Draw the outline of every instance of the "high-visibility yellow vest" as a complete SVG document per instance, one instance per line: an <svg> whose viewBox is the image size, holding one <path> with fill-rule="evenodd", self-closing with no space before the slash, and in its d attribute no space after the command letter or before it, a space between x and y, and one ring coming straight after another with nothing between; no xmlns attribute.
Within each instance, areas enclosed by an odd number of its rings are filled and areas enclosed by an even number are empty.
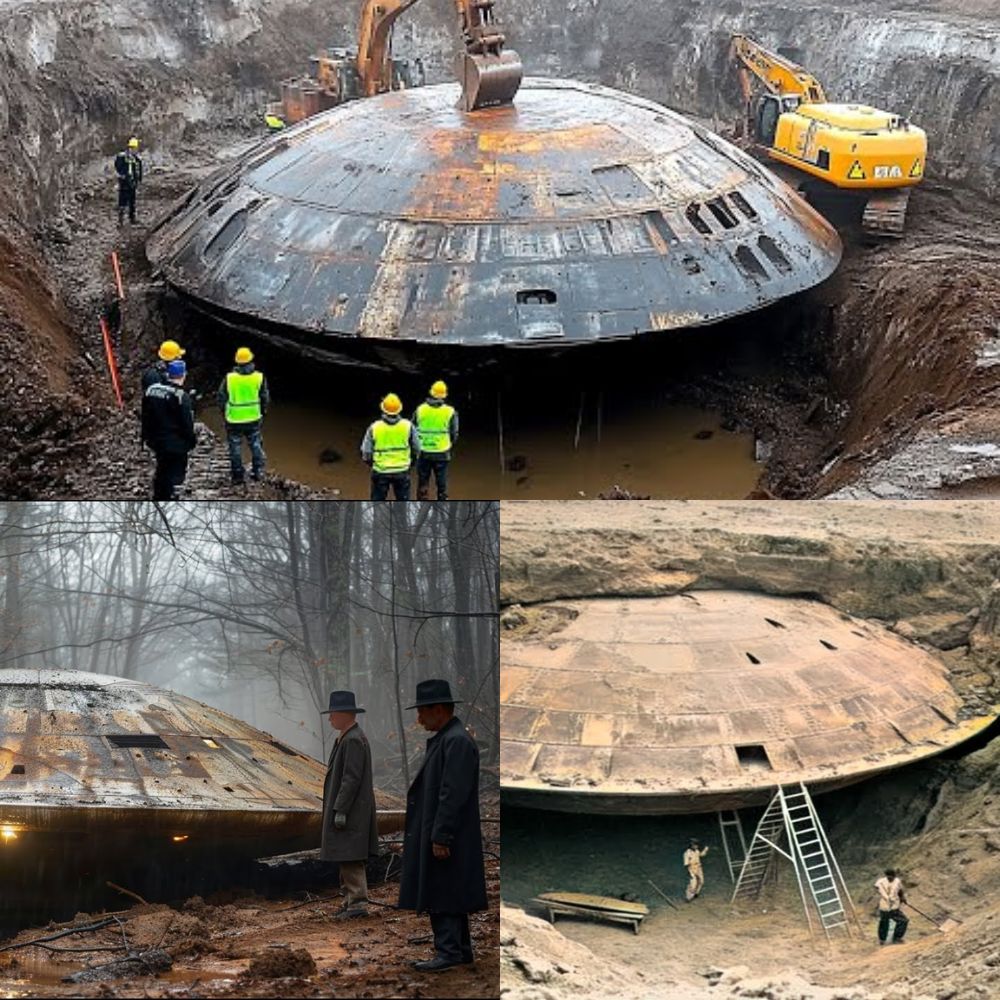
<svg viewBox="0 0 1000 1000"><path fill-rule="evenodd" d="M449 404L433 405L425 402L419 405L416 412L417 426L422 452L431 454L448 452L451 447L450 424L456 410Z"/></svg>
<svg viewBox="0 0 1000 1000"><path fill-rule="evenodd" d="M262 418L260 395L264 374L256 371L250 374L242 374L238 372L231 372L226 375L228 397L225 413L226 423L246 423L258 421Z"/></svg>
<svg viewBox="0 0 1000 1000"><path fill-rule="evenodd" d="M410 443L411 422L403 418L391 425L380 418L372 424L373 450L373 459L372 468L374 472L389 474L404 472L410 468L412 458Z"/></svg>

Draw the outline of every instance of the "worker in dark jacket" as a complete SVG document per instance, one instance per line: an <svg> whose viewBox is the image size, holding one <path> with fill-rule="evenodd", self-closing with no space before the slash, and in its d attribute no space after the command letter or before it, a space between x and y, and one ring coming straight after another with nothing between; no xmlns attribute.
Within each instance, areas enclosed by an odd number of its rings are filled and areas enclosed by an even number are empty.
<svg viewBox="0 0 1000 1000"><path fill-rule="evenodd" d="M446 679L418 682L416 704L419 724L436 735L428 740L424 761L408 791L399 908L429 913L434 937L435 958L412 963L420 971L439 971L473 960L468 914L487 909L478 791L479 773L479 749L454 712L455 702Z"/></svg>
<svg viewBox="0 0 1000 1000"><path fill-rule="evenodd" d="M366 710L356 706L355 695L352 691L335 691L330 694L329 725L340 733L331 751L325 781L320 859L339 863L341 888L346 901L335 919L345 919L367 915L367 899L366 858L378 853L377 828L371 752L367 739L357 723L356 715Z"/></svg>
<svg viewBox="0 0 1000 1000"><path fill-rule="evenodd" d="M118 222L121 227L124 221L124 212L128 210L130 223L136 223L135 210L137 189L142 181L143 171L142 161L138 154L139 141L135 136L128 140L127 149L117 154L114 163L119 188L118 193Z"/></svg>
<svg viewBox="0 0 1000 1000"><path fill-rule="evenodd" d="M186 366L183 360L178 359L167 364L167 382L151 384L145 391L142 410L142 439L156 454L156 463L153 488L153 500L174 500L179 487L183 485L187 473L188 453L196 446L197 440L194 429L193 410L190 398L183 388L186 375Z"/></svg>
<svg viewBox="0 0 1000 1000"><path fill-rule="evenodd" d="M166 340L161 343L158 349L158 360L142 374L141 384L143 393L154 383L168 381L166 372L169 362L182 358L185 352L176 341Z"/></svg>
<svg viewBox="0 0 1000 1000"><path fill-rule="evenodd" d="M269 391L264 375L254 367L254 354L246 347L240 347L235 353L235 368L225 375L217 391L217 402L224 415L230 461L231 480L234 485L243 485L245 472L242 455L242 438L247 438L252 460L251 479L259 482L263 476L266 458L262 441L262 422L270 402Z"/></svg>

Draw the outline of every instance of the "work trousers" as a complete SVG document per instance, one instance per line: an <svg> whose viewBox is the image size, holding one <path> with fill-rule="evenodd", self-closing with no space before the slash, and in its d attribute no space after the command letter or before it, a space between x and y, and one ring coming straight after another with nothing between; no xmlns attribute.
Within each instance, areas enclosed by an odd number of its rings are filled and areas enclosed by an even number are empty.
<svg viewBox="0 0 1000 1000"><path fill-rule="evenodd" d="M121 225L124 220L124 214L127 208L129 215L129 221L134 224L136 220L135 212L136 202L136 187L127 183L119 182L118 201L118 220Z"/></svg>
<svg viewBox="0 0 1000 1000"><path fill-rule="evenodd" d="M371 478L371 501L383 501L388 499L390 487L393 491L395 500L407 502L410 498L410 474L409 470L401 473L381 473L373 472Z"/></svg>
<svg viewBox="0 0 1000 1000"><path fill-rule="evenodd" d="M422 454L417 458L417 475L418 479L417 500L429 500L430 479L433 472L435 480L437 501L444 501L448 499L447 492L448 486L447 482L448 474L449 460Z"/></svg>
<svg viewBox="0 0 1000 1000"><path fill-rule="evenodd" d="M262 477L266 459L262 444L261 421L254 421L245 423L226 423L226 430L232 481L236 483L242 483L244 479L244 467L242 459L242 440L245 436L248 442L252 460L251 478L258 480Z"/></svg>
<svg viewBox="0 0 1000 1000"><path fill-rule="evenodd" d="M878 937L880 942L885 943L887 939L890 920L895 922L895 926L892 941L902 941L908 925L909 919L898 909L879 912Z"/></svg>
<svg viewBox="0 0 1000 1000"><path fill-rule="evenodd" d="M364 904L368 899L368 894L366 872L366 865L364 861L339 861L340 884L344 895L346 908L359 909L364 909Z"/></svg>
<svg viewBox="0 0 1000 1000"><path fill-rule="evenodd" d="M186 477L188 458L188 453L161 450L156 452L156 465L153 484L153 500L175 500L177 491L183 484Z"/></svg>
<svg viewBox="0 0 1000 1000"><path fill-rule="evenodd" d="M429 913L433 933L435 953L441 958L451 962L460 963L473 962L473 957L468 914Z"/></svg>
<svg viewBox="0 0 1000 1000"><path fill-rule="evenodd" d="M704 885L704 879L703 872L701 868L688 869L690 877L688 886L685 895L688 902L698 896L702 890Z"/></svg>

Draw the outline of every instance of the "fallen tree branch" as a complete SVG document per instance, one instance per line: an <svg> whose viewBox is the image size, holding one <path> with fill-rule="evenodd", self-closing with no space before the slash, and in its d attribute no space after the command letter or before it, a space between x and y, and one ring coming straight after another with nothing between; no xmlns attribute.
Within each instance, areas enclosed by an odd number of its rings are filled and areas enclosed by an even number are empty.
<svg viewBox="0 0 1000 1000"><path fill-rule="evenodd" d="M24 943L9 945L0 948L0 952L15 950L58 939L78 933L84 933L99 930L115 922L113 918L107 918L96 923L76 926L54 934L34 939Z"/></svg>
<svg viewBox="0 0 1000 1000"><path fill-rule="evenodd" d="M143 905L149 905L147 900L136 893L122 887L108 880L105 885L123 894L136 900Z"/></svg>

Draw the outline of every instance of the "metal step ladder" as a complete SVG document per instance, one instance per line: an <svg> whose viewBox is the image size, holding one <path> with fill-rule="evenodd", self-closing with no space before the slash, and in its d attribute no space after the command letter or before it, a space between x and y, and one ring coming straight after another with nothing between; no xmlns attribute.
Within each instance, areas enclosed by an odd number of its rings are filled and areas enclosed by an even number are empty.
<svg viewBox="0 0 1000 1000"><path fill-rule="evenodd" d="M834 931L842 928L851 936L850 920L858 921L850 896L809 793L804 784L779 787L759 822L733 893L732 901L757 897L778 855L792 862L809 929L813 934L813 917L817 918L827 937Z"/></svg>
<svg viewBox="0 0 1000 1000"><path fill-rule="evenodd" d="M747 853L747 846L740 815L738 810L721 811L717 813L719 823L721 840L731 880L735 883L739 873L742 869Z"/></svg>

